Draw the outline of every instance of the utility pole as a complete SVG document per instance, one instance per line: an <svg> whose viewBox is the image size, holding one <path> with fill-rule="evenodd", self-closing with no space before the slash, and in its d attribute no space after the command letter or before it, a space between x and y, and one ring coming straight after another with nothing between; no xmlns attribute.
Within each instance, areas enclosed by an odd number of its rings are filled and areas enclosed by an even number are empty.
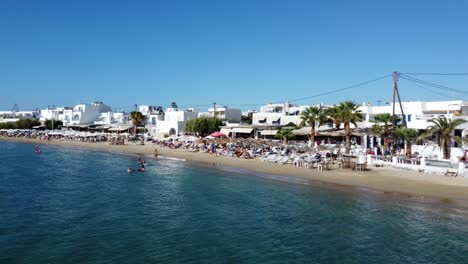
<svg viewBox="0 0 468 264"><path fill-rule="evenodd" d="M216 118L216 102L214 102L213 105L214 112L213 113L213 117Z"/></svg>
<svg viewBox="0 0 468 264"><path fill-rule="evenodd" d="M51 119L52 123L51 121L52 125L52 130L54 130L54 119L55 105L52 105L52 121Z"/></svg>
<svg viewBox="0 0 468 264"><path fill-rule="evenodd" d="M398 98L398 102L400 106L401 114L402 114L404 127L407 127L406 120L403 109L402 105L401 100L398 89L398 83L399 73L395 71L393 74L394 85L393 96L393 105L392 122L392 126L394 130L396 127L396 117L395 113L396 101L396 97Z"/></svg>

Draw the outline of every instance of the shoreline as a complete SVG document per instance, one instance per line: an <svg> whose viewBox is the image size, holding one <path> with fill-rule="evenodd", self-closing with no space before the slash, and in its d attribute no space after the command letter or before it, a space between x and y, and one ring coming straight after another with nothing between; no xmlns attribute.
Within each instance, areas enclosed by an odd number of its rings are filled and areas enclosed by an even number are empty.
<svg viewBox="0 0 468 264"><path fill-rule="evenodd" d="M460 177L449 177L441 175L431 175L391 168L373 168L369 171L353 171L349 169L334 169L327 171L308 170L291 166L265 162L258 159L244 159L220 156L216 157L207 153L191 152L184 150L157 147L159 156L180 159L190 162L220 169L232 167L246 174L250 172L256 174L277 176L266 178L280 180L281 176L298 179L289 182L311 181L340 186L353 187L381 192L385 194L399 194L405 196L415 196L432 199L468 201L468 179ZM59 141L46 141L37 139L0 137L0 141L20 142L45 145L69 146L109 152L118 152L128 154L144 155L146 157L153 157L153 152L155 148L152 144L140 145L133 144L121 145L110 145L106 142L89 143L85 142Z"/></svg>

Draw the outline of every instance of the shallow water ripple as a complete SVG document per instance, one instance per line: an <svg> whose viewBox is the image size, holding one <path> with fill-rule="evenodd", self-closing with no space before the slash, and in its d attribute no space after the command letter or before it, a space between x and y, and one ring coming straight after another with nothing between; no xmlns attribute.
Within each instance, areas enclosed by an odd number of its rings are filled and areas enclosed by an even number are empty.
<svg viewBox="0 0 468 264"><path fill-rule="evenodd" d="M343 191L311 185L292 184L255 176L211 169L192 165L186 162L168 159L148 160L146 173L126 173L126 167L137 167L136 157L63 147L43 146L43 153L39 155L32 152L33 146L28 144L0 142L0 263L465 263L468 256L468 210L450 203L440 204L418 200L399 199L360 191Z"/></svg>

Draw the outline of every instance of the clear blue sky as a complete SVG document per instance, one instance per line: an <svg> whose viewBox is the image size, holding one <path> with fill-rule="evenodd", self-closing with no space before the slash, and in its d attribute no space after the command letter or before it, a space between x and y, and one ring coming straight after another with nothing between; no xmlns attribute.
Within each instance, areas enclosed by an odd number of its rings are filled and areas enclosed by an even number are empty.
<svg viewBox="0 0 468 264"><path fill-rule="evenodd" d="M126 107L136 104L146 104L168 106L173 100L181 106L200 106L205 109L214 102L231 106L242 105L242 109L259 108L245 104L260 104L310 96L373 79L394 72L468 72L468 1L459 0L447 1L271 1L214 1L95 1L1 0L0 8L0 110L9 110L16 102L22 110L53 105L73 105L81 102L102 101L114 107ZM391 77L368 85L334 94L293 102L298 104L333 103L349 99L359 103L391 100L392 92ZM466 95L449 93L435 89L440 95L413 85L405 80L400 81L402 100L443 100L452 97L465 99ZM421 79L468 91L468 76L413 76Z"/></svg>

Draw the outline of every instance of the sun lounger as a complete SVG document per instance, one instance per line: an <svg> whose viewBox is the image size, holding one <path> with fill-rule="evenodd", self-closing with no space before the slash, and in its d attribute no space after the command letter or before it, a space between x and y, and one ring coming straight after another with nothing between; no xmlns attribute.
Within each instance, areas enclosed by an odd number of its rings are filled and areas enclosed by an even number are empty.
<svg viewBox="0 0 468 264"><path fill-rule="evenodd" d="M448 176L450 176L457 177L458 173L458 171L452 170L447 170L447 172L443 175Z"/></svg>

